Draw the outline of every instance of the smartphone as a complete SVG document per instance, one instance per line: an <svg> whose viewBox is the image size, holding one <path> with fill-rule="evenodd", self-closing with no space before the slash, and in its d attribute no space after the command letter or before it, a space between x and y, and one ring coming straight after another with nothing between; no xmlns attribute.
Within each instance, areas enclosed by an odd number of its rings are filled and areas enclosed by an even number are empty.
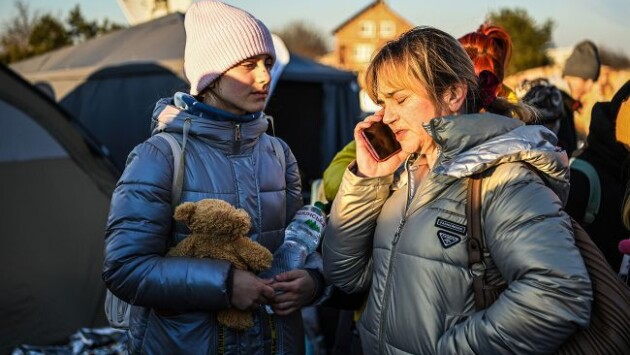
<svg viewBox="0 0 630 355"><path fill-rule="evenodd" d="M370 153L374 159L380 162L386 160L401 150L401 146L397 140L394 133L389 126L379 121L380 122L375 122L368 128L361 131L361 133L365 139Z"/></svg>

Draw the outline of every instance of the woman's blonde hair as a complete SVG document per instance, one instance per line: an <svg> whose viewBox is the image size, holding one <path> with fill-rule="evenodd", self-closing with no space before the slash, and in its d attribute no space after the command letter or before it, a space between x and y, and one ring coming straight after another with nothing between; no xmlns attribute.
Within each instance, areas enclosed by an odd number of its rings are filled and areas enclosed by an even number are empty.
<svg viewBox="0 0 630 355"><path fill-rule="evenodd" d="M482 107L481 91L479 85L479 79L475 74L473 64L469 56L458 41L447 33L435 28L425 26L421 26L408 31L395 40L387 43L380 49L372 60L366 72L366 85L368 94L373 101L378 102L378 92L379 82L393 88L405 88L417 92L418 84L425 88L430 99L436 107L437 112L441 112L446 105L444 98L448 91L454 89L457 84L464 84L467 88L465 113L477 113L483 109L487 111L512 117L516 117L526 123L530 123L535 117L534 111L529 106L518 103L514 104L509 102L504 97L498 97L485 107Z"/></svg>

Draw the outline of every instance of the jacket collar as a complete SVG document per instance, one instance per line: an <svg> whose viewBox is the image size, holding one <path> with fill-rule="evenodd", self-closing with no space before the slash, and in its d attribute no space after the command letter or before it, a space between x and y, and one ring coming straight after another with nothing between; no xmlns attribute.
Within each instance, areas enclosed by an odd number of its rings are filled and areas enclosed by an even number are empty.
<svg viewBox="0 0 630 355"><path fill-rule="evenodd" d="M208 143L221 149L228 153L237 154L246 151L254 146L258 139L269 128L265 113L258 113L250 120L245 122L235 119L242 116L235 115L218 109L200 111L192 109L187 103L171 98L163 98L158 101L154 109L151 126L153 135L163 131L175 133L183 133L184 122L188 120L190 124L188 135L209 139Z"/></svg>
<svg viewBox="0 0 630 355"><path fill-rule="evenodd" d="M458 178L466 177L486 170L503 163L510 162L520 162L527 163L538 171L545 179L547 183L564 202L568 194L569 170L567 154L557 146L557 138L551 131L541 125L532 125L526 126L516 119L488 113L434 118L424 127L437 143L441 151L433 173Z"/></svg>

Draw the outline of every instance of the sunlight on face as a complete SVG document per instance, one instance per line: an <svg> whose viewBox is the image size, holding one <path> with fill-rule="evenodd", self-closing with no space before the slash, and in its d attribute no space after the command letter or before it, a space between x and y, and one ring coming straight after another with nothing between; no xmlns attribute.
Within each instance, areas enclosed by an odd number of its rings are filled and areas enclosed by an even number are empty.
<svg viewBox="0 0 630 355"><path fill-rule="evenodd" d="M593 84L593 81L574 76L565 76L564 78L569 88L571 95L574 99L579 101L591 88Z"/></svg>
<svg viewBox="0 0 630 355"><path fill-rule="evenodd" d="M211 102L208 103L220 109L239 115L261 111L264 109L269 90L271 78L270 71L273 65L273 59L268 55L264 54L250 58L236 65L227 71L220 77L216 87L214 93L218 98L211 98Z"/></svg>
<svg viewBox="0 0 630 355"><path fill-rule="evenodd" d="M403 151L410 153L419 152L423 153L435 144L433 140L422 126L435 117L440 116L445 113L438 114L436 107L427 94L425 88L419 85L414 91L407 89L394 87L387 83L380 83L378 87L378 104L382 106L384 111L383 122L389 125L396 135L396 139L400 142Z"/></svg>

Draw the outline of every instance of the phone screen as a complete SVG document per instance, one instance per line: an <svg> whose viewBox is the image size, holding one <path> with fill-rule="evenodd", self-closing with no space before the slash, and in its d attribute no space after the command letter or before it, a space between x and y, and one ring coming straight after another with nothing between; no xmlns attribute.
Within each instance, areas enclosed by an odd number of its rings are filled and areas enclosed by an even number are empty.
<svg viewBox="0 0 630 355"><path fill-rule="evenodd" d="M387 159L399 151L400 151L401 147L399 143L396 139L394 133L389 126L381 122L374 122L370 127L362 131L363 136L366 140L371 154L378 161L382 161Z"/></svg>

